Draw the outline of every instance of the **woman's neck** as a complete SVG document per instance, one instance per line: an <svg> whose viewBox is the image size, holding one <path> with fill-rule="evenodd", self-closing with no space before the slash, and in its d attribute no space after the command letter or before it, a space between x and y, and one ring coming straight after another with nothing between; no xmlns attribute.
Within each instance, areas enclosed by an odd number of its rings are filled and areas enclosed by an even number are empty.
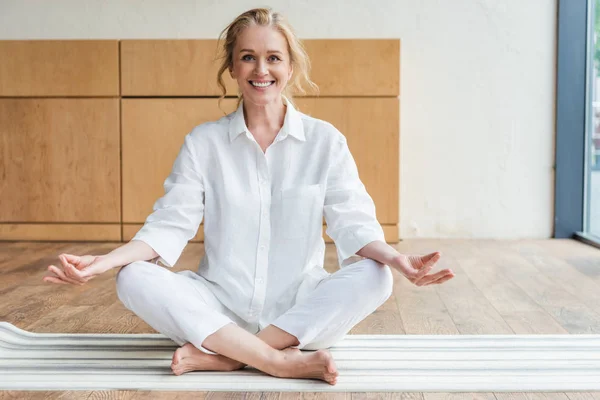
<svg viewBox="0 0 600 400"><path fill-rule="evenodd" d="M243 108L246 125L250 132L263 136L270 133L276 135L282 127L285 118L286 106L281 98L279 101L260 106L244 101L243 104Z"/></svg>

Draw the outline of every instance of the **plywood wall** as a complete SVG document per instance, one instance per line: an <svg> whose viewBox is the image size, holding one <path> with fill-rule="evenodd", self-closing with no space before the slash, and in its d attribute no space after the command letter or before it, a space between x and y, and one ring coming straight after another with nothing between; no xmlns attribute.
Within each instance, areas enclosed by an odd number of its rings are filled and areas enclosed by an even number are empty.
<svg viewBox="0 0 600 400"><path fill-rule="evenodd" d="M74 40L46 41L0 41L0 198L0 240L83 241L128 241L141 228L155 201L164 194L162 185L169 173L184 137L195 126L224 116L217 104L219 93L216 84L216 40ZM398 242L399 204L399 92L400 44L398 40L328 40L305 40L312 65L311 79L320 87L319 97L312 93L294 98L300 111L332 123L346 136L363 182L374 200L388 242ZM237 94L237 84L225 73L228 94ZM221 106L230 112L234 111L236 97L224 99ZM202 225L194 241L203 241Z"/></svg>

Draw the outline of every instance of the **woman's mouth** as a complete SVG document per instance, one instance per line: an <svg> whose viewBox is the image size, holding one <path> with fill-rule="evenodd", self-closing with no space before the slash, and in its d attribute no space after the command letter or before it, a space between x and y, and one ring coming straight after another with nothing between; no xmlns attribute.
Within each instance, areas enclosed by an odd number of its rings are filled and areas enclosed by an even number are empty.
<svg viewBox="0 0 600 400"><path fill-rule="evenodd" d="M263 90L269 87L274 84L275 81L249 81L252 86L256 89L259 90Z"/></svg>

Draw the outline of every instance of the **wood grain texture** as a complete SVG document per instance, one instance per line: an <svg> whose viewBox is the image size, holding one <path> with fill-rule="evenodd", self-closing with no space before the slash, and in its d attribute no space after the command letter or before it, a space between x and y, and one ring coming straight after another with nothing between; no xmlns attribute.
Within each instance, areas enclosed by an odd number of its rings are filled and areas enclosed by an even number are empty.
<svg viewBox="0 0 600 400"><path fill-rule="evenodd" d="M481 318L481 307L506 319L512 312L529 312L549 309L547 297L538 295L542 293L557 296L554 300L570 307L573 301L568 288L572 285L563 278L570 276L586 289L576 297L583 303L596 307L586 296L595 296L592 285L598 285L594 278L586 276L567 260L587 259L590 265L600 264L600 250L569 239L529 240L498 240L410 239L393 246L404 254L423 254L434 251L442 251L442 258L433 271L459 265L455 272L462 280L453 279L440 286L416 287L394 270L395 290L389 300L352 329L350 334L462 334L480 331L492 334L510 333L494 316L464 323L465 317L453 307L440 300L439 291L465 292L455 297L458 305L468 301L484 304L467 310L475 310L472 319ZM114 243L58 243L15 242L0 244L0 319L34 332L95 333L99 332L156 333L150 326L122 306L116 295L115 278L118 269L111 270L82 286L58 286L41 282L48 264L57 262L56 256L64 252L72 254L106 254L119 245ZM43 399L74 398L90 399L103 398L129 399L230 398L317 399L322 398L367 399L410 399L449 400L468 399L537 400L548 399L593 400L600 399L598 392L543 393L393 393L225 392L173 392L120 390L116 391L0 391L0 399L38 398ZM589 315L590 333L600 333L593 314L566 313L555 320L566 334L574 333L570 326L584 324ZM200 257L204 254L204 245L189 244L172 271L195 270ZM543 318L529 320L526 326L530 332L538 334L559 334L555 325ZM338 270L335 246L327 245L325 257L325 268L332 273ZM519 285L513 280L519 276L507 271L523 269L525 278ZM526 277L533 269L544 278L534 281ZM560 264L564 275L552 277ZM515 330L508 319L507 324Z"/></svg>
<svg viewBox="0 0 600 400"><path fill-rule="evenodd" d="M572 268L565 259L566 254L558 252L551 256L553 249L546 251L532 242L518 245L513 241L516 248L509 252L503 251L504 247L493 241L484 242L484 251L492 257L497 266L507 266L503 270L506 277L519 287L547 313L571 334L589 334L597 332L600 328L600 309L597 299L600 285ZM590 256L591 261L598 263L598 257ZM563 271L557 273L557 265L562 265Z"/></svg>
<svg viewBox="0 0 600 400"><path fill-rule="evenodd" d="M44 223L54 222L71 223L121 223L120 204L119 103L118 99L0 99L0 138L2 145L0 149L0 192L2 196L2 206L0 210L0 222L17 223L21 222Z"/></svg>
<svg viewBox="0 0 600 400"><path fill-rule="evenodd" d="M376 206L378 220L383 224L399 223L399 129L400 125L399 114L399 99L390 98L299 98L297 102L300 110L313 117L324 120L334 125L347 139L348 145L357 165L359 175Z"/></svg>
<svg viewBox="0 0 600 400"><path fill-rule="evenodd" d="M569 398L566 393L547 392L541 393L524 393L506 392L501 393L496 393L496 400L568 400Z"/></svg>
<svg viewBox="0 0 600 400"><path fill-rule="evenodd" d="M311 62L311 79L320 87L319 96L377 96L384 97L389 96L396 97L400 95L400 39L312 39L303 41Z"/></svg>
<svg viewBox="0 0 600 400"><path fill-rule="evenodd" d="M216 80L219 63L217 59L217 40L202 39L193 40L121 40L121 62L122 96L221 96ZM312 66L310 73L311 78L319 87L319 96L399 96L400 62L400 41L396 39L311 39L303 41ZM223 76L227 89L227 96L237 96L237 83L226 71ZM308 91L306 95L316 95L316 92Z"/></svg>
<svg viewBox="0 0 600 400"><path fill-rule="evenodd" d="M119 96L118 40L0 40L0 97L96 96Z"/></svg>
<svg viewBox="0 0 600 400"><path fill-rule="evenodd" d="M566 260L586 258L591 264L600 262L600 251L572 240L564 239L504 241L441 239L410 239L393 246L404 254L422 254L434 251L442 251L442 258L434 270L461 265L455 272L464 276L462 281L454 279L441 286L415 287L394 270L395 290L392 296L377 310L354 327L350 334L438 334L442 333L463 334L468 330L450 325L458 315L459 326L473 326L469 330L498 334L503 333L506 329L493 318L484 317L481 321L461 325L462 315L443 303L436 294L444 287L451 291L465 291L460 301L480 302L486 307L492 306L503 319L510 314L509 310L514 307L516 311L545 309L546 300L537 296L526 298L530 288L519 286L521 293L513 282L499 282L511 279L512 274L504 275L507 269L533 268L522 260L518 263L512 264L505 259L517 260L524 255L545 254L546 258L534 266L542 276L549 276L557 264L563 263L564 274L580 273ZM45 243L16 242L0 244L0 319L34 332L92 333L96 332L157 333L132 313L125 309L117 298L114 278L118 269L113 269L83 286L60 286L42 283L47 264L56 262L55 256L64 252L75 254L105 254L117 246L113 243ZM328 398L361 399L420 399L441 400L476 399L531 400L552 399L589 400L600 399L600 394L593 392L543 393L365 393L233 392L84 391L0 391L0 399L38 398L42 399L73 398L157 399L200 398L241 398L308 399ZM189 244L172 272L195 268L205 249L202 244ZM536 286L535 291L558 293L557 286L567 287L571 284L560 280L542 279L537 282L525 281L526 285ZM558 333L555 326L542 319L528 321L531 332L542 334ZM327 245L325 257L325 268L332 273L338 270L335 246ZM556 320L568 334L571 316L578 324L583 317L567 312L562 319ZM597 284L591 277L579 278L581 284ZM593 333L600 333L596 325L592 323ZM593 291L586 291L580 296L593 295ZM482 269L481 273L474 274L476 266ZM482 315L476 309L475 318ZM508 258L499 258L503 254Z"/></svg>
<svg viewBox="0 0 600 400"><path fill-rule="evenodd" d="M83 241L122 241L121 224L73 224L53 223L49 224L31 223L24 224L12 223L0 223L0 241Z"/></svg>
<svg viewBox="0 0 600 400"><path fill-rule="evenodd" d="M464 245L464 256L455 261L482 292L485 297L498 312L510 327L515 334L538 334L545 333L564 334L568 333L552 316L531 298L527 292L513 282L507 275L505 270L495 263L502 259L495 255L495 251L503 252L501 244L499 249L495 241L482 241L476 246ZM512 268L507 262L506 268ZM547 263L546 268L552 268ZM494 248L494 253L489 249Z"/></svg>
<svg viewBox="0 0 600 400"><path fill-rule="evenodd" d="M0 98L0 112L0 184L3 206L0 210L0 241L13 240L125 240L112 224L142 223L149 214L154 203L163 193L162 185L170 170L185 134L202 122L213 121L234 110L235 98L225 99L222 111L217 108L217 99L122 99L124 118L120 119L120 96L219 96L215 82L217 40L0 40ZM296 98L301 111L332 123L346 136L365 186L375 201L378 219L385 229L387 242L397 242L399 217L399 103L400 41L396 39L313 39L303 41L312 63L311 77L320 87L320 96L338 96L334 98ZM224 77L229 93L237 94L237 84L226 72ZM47 98L42 97L94 97L90 99Z"/></svg>
<svg viewBox="0 0 600 400"><path fill-rule="evenodd" d="M122 148L123 182L123 223L142 223L152 211L152 207L156 200L164 195L163 183L170 173L185 136L196 126L205 122L217 120L225 114L218 108L217 99L122 99ZM221 105L228 114L235 108L235 99L225 99Z"/></svg>
<svg viewBox="0 0 600 400"><path fill-rule="evenodd" d="M217 55L217 41L210 39L199 39L195 40L121 40L121 60L122 96L221 96L216 83L216 78L219 66L215 59ZM237 83L225 71L223 78L227 88L227 94L235 96L237 93Z"/></svg>

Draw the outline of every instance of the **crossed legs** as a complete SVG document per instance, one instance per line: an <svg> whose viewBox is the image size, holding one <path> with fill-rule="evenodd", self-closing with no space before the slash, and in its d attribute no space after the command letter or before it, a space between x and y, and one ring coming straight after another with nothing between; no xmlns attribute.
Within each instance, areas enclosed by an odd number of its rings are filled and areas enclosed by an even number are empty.
<svg viewBox="0 0 600 400"><path fill-rule="evenodd" d="M170 337L182 346L173 356L172 370L177 374L195 370L235 370L248 365L274 376L322 379L335 385L338 373L330 353L325 349L339 341L355 325L378 308L391 295L393 280L390 268L372 260L366 259L346 267L329 276L311 293L255 336L214 310L200 310L196 306L192 315L188 306L177 307L177 317L167 310L165 316L143 301L153 301L157 304L172 302L173 291L164 290L166 277L160 280L162 295L148 287L152 280L147 277L148 273L166 275L172 272L155 270L161 267L147 263L134 263L122 268L117 277L117 292L125 305L157 330ZM215 330L196 335L198 328L191 322L183 320L205 320L210 318L219 321ZM313 353L303 353L300 349L318 350Z"/></svg>

